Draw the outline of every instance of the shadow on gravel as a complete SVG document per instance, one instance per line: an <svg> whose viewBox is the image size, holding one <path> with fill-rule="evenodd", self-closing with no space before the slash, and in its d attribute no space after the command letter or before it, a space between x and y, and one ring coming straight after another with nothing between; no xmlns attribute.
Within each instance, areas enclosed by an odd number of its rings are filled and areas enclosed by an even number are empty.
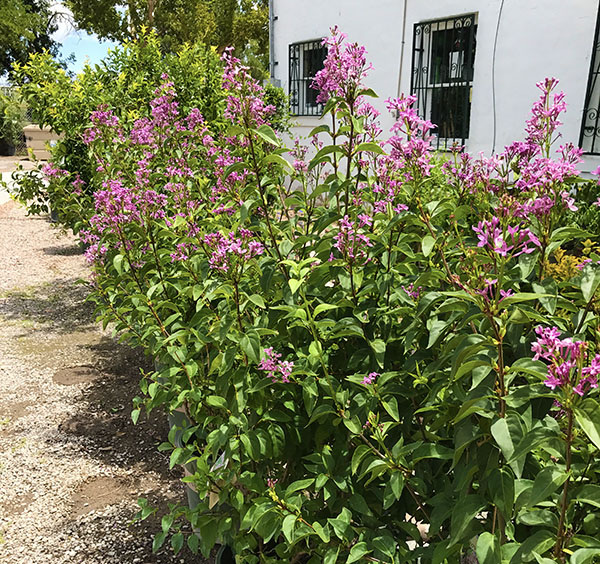
<svg viewBox="0 0 600 564"><path fill-rule="evenodd" d="M46 255L57 256L73 256L82 255L84 251L83 247L77 244L54 246L43 248L42 250Z"/></svg>
<svg viewBox="0 0 600 564"><path fill-rule="evenodd" d="M114 339L104 336L94 343L78 345L82 349L82 357L91 358L94 376L90 380L90 384L82 392L81 409L72 417L61 424L60 429L64 432L84 437L89 441L88 455L105 463L128 467L134 464L142 465L142 469L159 471L165 479L173 479L176 474L168 470L168 463L165 457L157 451L157 445L165 440L168 433L168 427L165 415L158 411L151 414L149 419L142 415L137 425L131 421L132 399L141 393L139 389L140 369L151 370L151 363L140 351L119 343Z"/></svg>
<svg viewBox="0 0 600 564"><path fill-rule="evenodd" d="M157 446L166 439L168 432L167 416L159 411L153 412L148 419L143 413L137 424L133 424L130 416L133 398L141 393L139 389L140 369L150 370L152 365L140 350L132 349L106 336L94 343L79 345L84 356L92 361L94 375L87 387L83 389L78 411L58 426L62 433L85 439L82 449L90 457L107 466L117 466L134 472L126 479L98 477L87 480L73 496L73 518L80 524L87 511L115 504L124 499L147 498L151 506L158 508L157 514L142 522L135 523L127 534L134 535L144 542L144 547L139 555L144 564L178 563L199 564L211 562L185 549L175 557L168 547L155 554L151 553L152 536L160 530L160 518L166 513L169 504L181 504L186 502L184 487L178 481L182 474L178 467L169 470L169 458L158 451ZM122 527L111 520L110 514L104 515L102 510L86 528L93 529L113 529ZM128 550L123 553L123 563L130 563ZM149 471L159 475L149 478ZM120 549L112 545L111 550ZM115 538L123 536L119 532Z"/></svg>
<svg viewBox="0 0 600 564"><path fill-rule="evenodd" d="M87 287L74 278L69 279L58 279L55 283L8 291L0 294L0 316L9 321L19 321L24 328L28 328L29 323L46 325L45 329L54 333L70 333L95 326L93 319L93 304L85 301L88 294Z"/></svg>

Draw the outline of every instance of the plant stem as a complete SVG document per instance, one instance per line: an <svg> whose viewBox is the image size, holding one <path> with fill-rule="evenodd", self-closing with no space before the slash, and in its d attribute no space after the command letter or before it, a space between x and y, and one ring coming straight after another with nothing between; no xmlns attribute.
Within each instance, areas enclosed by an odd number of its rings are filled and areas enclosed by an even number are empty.
<svg viewBox="0 0 600 564"><path fill-rule="evenodd" d="M565 556L563 551L566 534L565 533L565 522L568 503L568 489L570 481L571 455L571 449L573 438L573 412L572 408L567 408L567 414L568 418L566 440L566 471L568 476L563 486L561 505L561 510L557 533L557 538L554 550L554 555L561 563L565 561Z"/></svg>
<svg viewBox="0 0 600 564"><path fill-rule="evenodd" d="M247 137L249 142L249 146L253 163L254 174L256 178L257 185L261 198L267 226L272 243L280 262L284 259L281 254L273 231L268 212L268 203L265 198L264 189L260 177L260 170L255 152L253 136L249 126L247 126ZM286 279L289 280L289 276L286 270L280 265L282 271Z"/></svg>

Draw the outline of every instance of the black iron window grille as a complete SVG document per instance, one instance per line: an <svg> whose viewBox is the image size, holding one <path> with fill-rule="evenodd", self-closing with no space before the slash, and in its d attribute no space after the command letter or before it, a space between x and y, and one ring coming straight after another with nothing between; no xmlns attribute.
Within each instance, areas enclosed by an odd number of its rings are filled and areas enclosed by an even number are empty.
<svg viewBox="0 0 600 564"><path fill-rule="evenodd" d="M580 148L587 154L600 154L600 10L597 19L590 69L587 86L579 144Z"/></svg>
<svg viewBox="0 0 600 564"><path fill-rule="evenodd" d="M411 91L417 98L416 107L420 116L432 122L438 127L432 131L437 140L434 144L439 148L448 148L456 143L464 145L469 135L471 99L476 42L476 13L445 19L418 23L414 25Z"/></svg>
<svg viewBox="0 0 600 564"><path fill-rule="evenodd" d="M322 45L322 39L293 44L289 45L289 85L290 111L292 115L301 116L320 116L323 110L323 104L317 103L318 92L312 86L313 79L317 72L323 68L323 64L327 54L327 47Z"/></svg>

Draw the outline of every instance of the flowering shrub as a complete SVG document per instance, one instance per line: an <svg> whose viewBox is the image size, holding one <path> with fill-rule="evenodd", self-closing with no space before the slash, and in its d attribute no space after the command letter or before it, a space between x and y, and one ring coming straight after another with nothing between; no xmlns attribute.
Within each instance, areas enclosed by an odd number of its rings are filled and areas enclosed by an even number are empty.
<svg viewBox="0 0 600 564"><path fill-rule="evenodd" d="M581 152L569 144L553 150L564 102L553 79L542 81L524 142L516 142L497 155L475 159L457 147L443 164L428 143L435 126L417 115L412 96L387 100L398 119L388 140L382 139L375 109L367 101L376 94L363 85L368 67L364 50L333 29L325 68L314 78L332 121L312 131L313 157L298 143L289 152L269 125L272 110L259 87L232 56L225 54L226 116L230 126L221 133L211 131L197 111L179 106L170 77L164 77L147 116L130 125L106 106L95 113L86 140L99 162L103 187L94 194L96 212L82 236L90 246L86 256L94 266L93 289L100 315L158 360L159 371L144 375L132 418L159 406L186 411L184 429L174 429L164 447L172 464L185 464L201 502L196 508L174 507L154 543L158 548L170 534L175 551L185 542L180 520L188 518L197 534L188 535L187 544L207 555L215 542L230 539L240 562L456 562L474 547L479 562L591 562L599 553L600 493L599 476L600 420L597 381L600 359L597 306L600 258L590 246L571 276L554 276L551 259L561 246L593 235L564 223L579 205L572 193Z"/></svg>
<svg viewBox="0 0 600 564"><path fill-rule="evenodd" d="M98 189L96 171L97 164L83 141L83 135L90 122L90 114L103 104L114 109L122 122L129 124L146 117L155 88L160 84L162 74L167 73L177 82L178 102L186 111L193 107L202 113L204 119L216 127L222 122L223 92L221 86L222 69L217 55L202 45L186 46L178 53L166 55L161 53L159 40L151 31L137 42L127 43L112 50L98 66L85 66L80 74L72 79L48 53L33 54L27 64L15 66L15 80L20 86L21 95L31 109L33 120L42 126L49 126L63 137L51 149L51 162L45 167L41 164L36 171L16 173L17 196L28 208L31 213L47 212L49 207L60 212L59 220L66 227L78 231L85 227L93 211L93 193Z"/></svg>

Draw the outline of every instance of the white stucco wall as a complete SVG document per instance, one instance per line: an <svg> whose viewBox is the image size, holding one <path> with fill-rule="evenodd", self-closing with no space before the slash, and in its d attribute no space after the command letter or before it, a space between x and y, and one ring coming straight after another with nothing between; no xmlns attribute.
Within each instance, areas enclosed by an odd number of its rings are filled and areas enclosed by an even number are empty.
<svg viewBox="0 0 600 564"><path fill-rule="evenodd" d="M381 112L384 128L391 126L392 118L386 115L383 102L388 97L410 92L413 25L418 22L477 12L478 23L469 138L466 148L472 152L500 150L515 139L523 139L524 126L532 104L539 94L535 83L552 75L560 80L559 88L566 93L567 108L562 129L563 140L578 143L598 9L597 0L472 0L406 0L406 22L403 22L404 0L301 0L274 0L274 35L275 77L288 92L288 44L326 36L331 26L338 25L351 41L365 45L373 67L367 84L381 96L375 104ZM297 132L303 136L318 122L318 118L301 118ZM600 157L587 157L581 171L594 170L600 163ZM404 23L406 40L402 62L400 57L402 32ZM496 30L501 6L495 62L493 54ZM493 103L492 72L495 78L495 109Z"/></svg>

